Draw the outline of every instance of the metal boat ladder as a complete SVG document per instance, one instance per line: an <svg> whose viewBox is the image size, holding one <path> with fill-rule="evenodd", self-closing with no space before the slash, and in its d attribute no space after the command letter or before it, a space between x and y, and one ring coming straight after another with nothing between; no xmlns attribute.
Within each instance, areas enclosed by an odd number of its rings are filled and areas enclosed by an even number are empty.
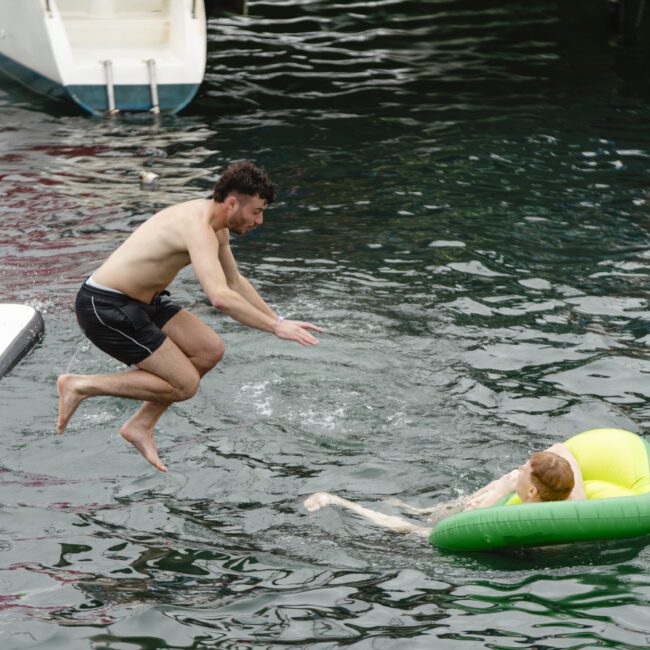
<svg viewBox="0 0 650 650"><path fill-rule="evenodd" d="M115 105L115 99L114 86L112 60L107 59L102 61L104 69L106 82L108 113L110 115L114 115L119 112Z"/></svg>
<svg viewBox="0 0 650 650"><path fill-rule="evenodd" d="M152 113L156 114L156 115L160 113L157 81L155 59L148 59L146 62L147 64L150 88L152 108L150 109Z"/></svg>
<svg viewBox="0 0 650 650"><path fill-rule="evenodd" d="M106 83L107 101L108 109L107 114L114 115L119 112L115 104L115 96L113 72L113 65L111 59L107 59L102 61L104 69ZM146 60L148 75L151 97L151 112L157 115L160 113L157 79L156 74L156 67L155 58Z"/></svg>

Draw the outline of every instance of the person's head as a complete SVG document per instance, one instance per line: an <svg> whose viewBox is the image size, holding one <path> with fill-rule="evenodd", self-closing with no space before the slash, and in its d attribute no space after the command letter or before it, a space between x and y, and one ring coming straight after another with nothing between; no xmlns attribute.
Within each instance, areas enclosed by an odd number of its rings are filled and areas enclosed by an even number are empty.
<svg viewBox="0 0 650 650"><path fill-rule="evenodd" d="M229 165L216 182L213 191L213 200L217 203L222 204L226 210L227 226L237 234L244 234L263 222L263 210L275 200L276 187L270 180L265 171L250 161L239 161Z"/></svg>
<svg viewBox="0 0 650 650"><path fill-rule="evenodd" d="M523 502L560 501L567 499L574 486L574 476L570 465L567 460L554 453L546 451L534 452L527 462L520 468L515 491Z"/></svg>

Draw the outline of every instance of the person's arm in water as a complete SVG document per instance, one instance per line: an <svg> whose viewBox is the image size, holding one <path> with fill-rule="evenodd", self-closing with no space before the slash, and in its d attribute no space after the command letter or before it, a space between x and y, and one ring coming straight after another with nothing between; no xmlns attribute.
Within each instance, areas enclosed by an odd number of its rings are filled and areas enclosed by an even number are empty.
<svg viewBox="0 0 650 650"><path fill-rule="evenodd" d="M322 328L302 321L280 320L261 298L249 283L238 279L239 274L235 266L234 271L229 260L234 264L232 253L223 253L230 279L239 290L233 289L229 284L222 262L222 246L218 237L211 228L197 220L195 224L191 225L184 234L189 255L196 274L208 298L213 306L240 323L258 329L270 332L283 339L293 340L305 345L315 345L319 341L306 330L321 332Z"/></svg>
<svg viewBox="0 0 650 650"><path fill-rule="evenodd" d="M360 505L336 495L324 492L314 493L303 502L306 509L312 512L329 505L338 505L354 512L380 526L391 530L395 532L406 533L413 533L423 537L428 537L431 531L430 527L426 527L418 526L406 520L396 516L386 515L364 507Z"/></svg>
<svg viewBox="0 0 650 650"><path fill-rule="evenodd" d="M305 509L313 512L329 505L338 505L358 514L378 525L400 533L413 533L427 538L433 528L419 526L399 517L388 515L371 510L353 502L333 494L325 492L318 492L307 498L304 502ZM518 470L514 470L508 474L488 484L469 497L465 509L471 509L488 507L495 504L506 495L514 491L516 485ZM428 508L416 508L408 505L398 499L389 499L388 502L392 505L403 508L412 514L445 515L456 506L455 502L437 504Z"/></svg>
<svg viewBox="0 0 650 650"><path fill-rule="evenodd" d="M427 515L436 513L446 504L437 504L429 507L419 508L406 503L398 498L392 497L385 500L388 504L399 508L411 514L418 515Z"/></svg>
<svg viewBox="0 0 650 650"><path fill-rule="evenodd" d="M515 491L518 473L518 468L491 482L468 497L461 498L456 501L441 503L429 507L421 508L414 507L396 498L387 499L387 502L410 513L419 515L444 514L445 511L451 510L456 508L458 504L463 505L464 501L464 510L468 510L489 507L496 504L506 496Z"/></svg>
<svg viewBox="0 0 650 650"><path fill-rule="evenodd" d="M503 476L491 482L470 496L467 501L466 510L489 507L496 504L506 496L515 491L519 470L516 469Z"/></svg>
<svg viewBox="0 0 650 650"><path fill-rule="evenodd" d="M494 505L506 496L516 490L519 469L516 469L494 481L478 491L469 498L467 509L488 507ZM567 500L582 500L586 499L584 488L584 483L580 467L570 450L563 443L557 443L544 450L560 456L568 462L572 470L574 478L574 486Z"/></svg>
<svg viewBox="0 0 650 650"><path fill-rule="evenodd" d="M430 534L431 528L421 527L401 518L380 513L364 507L348 500L326 492L318 492L307 498L304 502L305 508L310 511L315 511L327 505L338 505L348 509L362 516L378 525L396 532L413 533L426 537ZM516 468L507 474L493 481L477 491L467 499L465 510L485 508L495 505L505 497L515 491L520 470ZM565 445L558 443L545 450L554 453L563 458L569 463L574 475L574 487L568 500L585 499L584 483L580 468L574 456ZM397 499L388 499L390 504L404 509L413 514L443 514L455 504L445 503L439 504L426 508L415 508Z"/></svg>

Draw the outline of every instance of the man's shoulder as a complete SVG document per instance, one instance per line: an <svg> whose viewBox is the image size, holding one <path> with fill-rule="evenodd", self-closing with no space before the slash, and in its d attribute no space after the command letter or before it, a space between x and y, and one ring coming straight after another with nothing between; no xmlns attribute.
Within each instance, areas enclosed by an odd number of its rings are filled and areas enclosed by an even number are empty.
<svg viewBox="0 0 650 650"><path fill-rule="evenodd" d="M159 210L153 217L164 216L170 218L184 220L193 220L200 219L203 215L208 216L208 212L205 199L194 199L170 205Z"/></svg>

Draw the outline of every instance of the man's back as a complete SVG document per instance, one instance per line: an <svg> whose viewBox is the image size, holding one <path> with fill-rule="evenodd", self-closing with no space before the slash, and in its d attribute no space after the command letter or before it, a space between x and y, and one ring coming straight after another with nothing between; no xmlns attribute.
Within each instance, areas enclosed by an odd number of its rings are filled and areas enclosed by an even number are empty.
<svg viewBox="0 0 650 650"><path fill-rule="evenodd" d="M155 294L165 289L181 269L189 264L188 239L195 237L217 237L209 224L211 200L198 199L168 207L155 214L136 229L110 256L93 275L94 279L101 284L123 292L143 302L149 302Z"/></svg>

